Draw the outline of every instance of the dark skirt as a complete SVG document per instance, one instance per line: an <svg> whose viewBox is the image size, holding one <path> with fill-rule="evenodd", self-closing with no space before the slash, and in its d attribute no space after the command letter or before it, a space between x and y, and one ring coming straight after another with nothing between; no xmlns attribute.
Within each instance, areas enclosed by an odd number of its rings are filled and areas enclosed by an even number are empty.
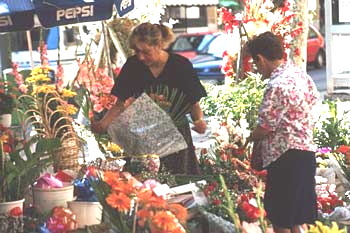
<svg viewBox="0 0 350 233"><path fill-rule="evenodd" d="M182 134L188 146L188 148L180 151L176 153L171 154L165 157L160 159L161 163L161 167L165 167L171 174L199 174L200 172L199 166L199 162L196 156L194 147L190 128L188 123L184 126L179 128L180 133Z"/></svg>
<svg viewBox="0 0 350 233"><path fill-rule="evenodd" d="M296 225L301 225L305 223L312 224L316 220L317 214L317 208L315 188L315 177L316 166L315 153L313 152L292 149L283 154L281 157L267 167L268 175L267 174L266 188L264 200L265 209L267 213L267 216L274 226L285 228L290 228Z"/></svg>

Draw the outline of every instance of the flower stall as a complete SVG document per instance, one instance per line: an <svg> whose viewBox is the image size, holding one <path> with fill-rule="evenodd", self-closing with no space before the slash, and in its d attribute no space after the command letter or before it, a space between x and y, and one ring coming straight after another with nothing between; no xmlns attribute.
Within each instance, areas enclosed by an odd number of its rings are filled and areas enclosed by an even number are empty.
<svg viewBox="0 0 350 233"><path fill-rule="evenodd" d="M200 101L210 128L210 143L203 148L197 148L201 175L172 174L159 165L159 158L168 152L169 147L183 149L183 142L172 129L178 122L169 120L169 115L180 120L187 106L183 106L180 97L161 86L127 107L117 124L112 125L110 134L94 135L89 128L92 120L100 119L116 100L110 93L114 80L108 66L97 64L90 54L78 61L79 71L73 80L66 81L67 70L60 64L54 69L50 67L46 44L41 43L39 49L41 56L41 65L25 71L19 69L17 64L12 64L12 70L0 84L0 114L9 114L14 118L11 124L0 123L0 232L31 232L54 233L76 232L157 233L203 232L218 233L247 232L274 232L266 216L263 204L265 171L255 171L250 165L252 146L244 147L246 140L256 123L258 108L267 82L251 70L249 59L243 58L243 64L239 63L238 50L225 53L227 63L223 68L227 76L236 80L229 85L218 86L204 83L208 96ZM345 232L344 227L350 224L350 151L349 112L344 109L349 103L328 100L323 102L321 114L314 132L315 141L319 148L316 155L317 163L316 185L318 212L318 222L307 227L310 233ZM235 37L239 28L244 26L249 38L261 30L268 28L286 38L285 47L289 48L293 38L301 29L288 27L294 15L289 1L281 8L274 9L273 1L246 1L243 14L234 14L223 7L219 12L226 30ZM128 126L147 127L146 123L161 125L162 118L167 124L160 129L173 133L171 142L155 136L159 131L152 131L146 135L128 135ZM122 19L117 26L129 30L134 22ZM147 122L149 113L157 114L157 122ZM247 75L238 78L239 69L243 69ZM129 136L121 139L120 134ZM159 146L163 142L168 146ZM262 7L255 7L260 2Z"/></svg>

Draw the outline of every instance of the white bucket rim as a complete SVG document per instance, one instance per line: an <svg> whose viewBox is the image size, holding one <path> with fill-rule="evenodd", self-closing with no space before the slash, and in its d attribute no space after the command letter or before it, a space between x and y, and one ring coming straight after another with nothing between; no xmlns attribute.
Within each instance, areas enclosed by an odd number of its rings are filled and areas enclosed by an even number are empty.
<svg viewBox="0 0 350 233"><path fill-rule="evenodd" d="M19 200L13 201L0 202L0 204L5 205L10 205L23 203L25 200L24 198Z"/></svg>
<svg viewBox="0 0 350 233"><path fill-rule="evenodd" d="M67 201L68 205L70 204L81 205L101 205L100 202L84 201L72 200L74 201Z"/></svg>
<svg viewBox="0 0 350 233"><path fill-rule="evenodd" d="M43 192L53 192L64 191L73 189L75 187L72 185L67 185L69 186L65 186L60 188L45 188L33 187L32 189L36 191Z"/></svg>

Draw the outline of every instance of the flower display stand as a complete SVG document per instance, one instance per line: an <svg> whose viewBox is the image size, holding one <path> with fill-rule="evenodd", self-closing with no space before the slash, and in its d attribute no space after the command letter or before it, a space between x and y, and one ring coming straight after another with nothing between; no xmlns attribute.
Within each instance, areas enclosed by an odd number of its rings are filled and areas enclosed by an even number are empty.
<svg viewBox="0 0 350 233"><path fill-rule="evenodd" d="M67 207L67 203L68 201L72 201L74 196L74 187L73 185L69 185L61 188L43 188L33 187L33 205L36 210L40 213L47 213L51 211L55 206Z"/></svg>
<svg viewBox="0 0 350 233"><path fill-rule="evenodd" d="M85 226L88 226L100 224L102 219L102 212L103 208L100 204L99 202L78 201L69 201L68 204L68 208L76 215L76 219L78 224L78 228L85 228Z"/></svg>

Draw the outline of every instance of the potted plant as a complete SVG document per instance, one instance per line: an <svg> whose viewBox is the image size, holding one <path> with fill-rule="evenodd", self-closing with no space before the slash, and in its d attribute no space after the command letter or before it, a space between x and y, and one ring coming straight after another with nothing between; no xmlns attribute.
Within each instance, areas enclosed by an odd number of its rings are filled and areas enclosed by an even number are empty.
<svg viewBox="0 0 350 233"><path fill-rule="evenodd" d="M3 92L0 92L0 124L6 127L10 127L11 125L11 115L15 105L15 101L12 95L7 93ZM1 88L0 90L1 91Z"/></svg>
<svg viewBox="0 0 350 233"><path fill-rule="evenodd" d="M24 194L27 188L39 177L40 173L53 163L51 154L61 145L58 139L51 139L41 138L35 134L28 142L14 150L6 143L8 142L0 138L0 164L1 168L0 171L0 203L5 202L20 200L24 198ZM3 133L2 138L6 138ZM35 150L31 150L34 146Z"/></svg>
<svg viewBox="0 0 350 233"><path fill-rule="evenodd" d="M4 215L9 223L1 227L5 227L6 232L23 232L19 230L23 229L22 220L14 221L12 219L21 218L23 211L24 197L30 187L39 176L42 171L52 164L52 156L49 155L60 145L58 139L44 139L35 135L26 142L21 145L13 136L13 132L8 128L0 126L0 215ZM11 231L14 227L17 231Z"/></svg>

